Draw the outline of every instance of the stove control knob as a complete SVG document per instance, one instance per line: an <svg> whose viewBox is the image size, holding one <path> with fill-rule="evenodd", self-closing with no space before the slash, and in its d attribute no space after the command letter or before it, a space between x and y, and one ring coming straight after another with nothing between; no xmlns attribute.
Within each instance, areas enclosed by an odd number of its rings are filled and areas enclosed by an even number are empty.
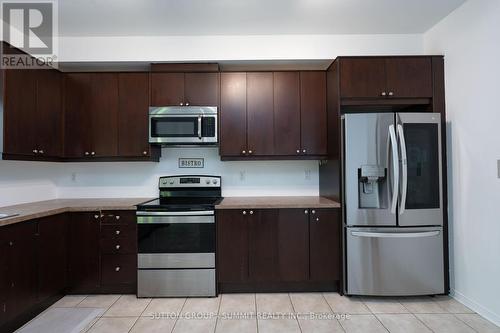
<svg viewBox="0 0 500 333"><path fill-rule="evenodd" d="M212 183L215 185L218 183L217 179L213 179Z"/></svg>
<svg viewBox="0 0 500 333"><path fill-rule="evenodd" d="M206 181L207 186L209 183L210 185L210 180L208 178Z"/></svg>
<svg viewBox="0 0 500 333"><path fill-rule="evenodd" d="M170 179L169 184L173 185L174 184L174 180L171 180Z"/></svg>

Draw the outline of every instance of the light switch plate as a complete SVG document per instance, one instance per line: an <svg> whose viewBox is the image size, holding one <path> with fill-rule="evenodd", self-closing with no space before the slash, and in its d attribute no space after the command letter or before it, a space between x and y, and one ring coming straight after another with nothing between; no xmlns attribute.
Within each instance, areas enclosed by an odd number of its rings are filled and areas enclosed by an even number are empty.
<svg viewBox="0 0 500 333"><path fill-rule="evenodd" d="M497 167L498 173L497 177L500 178L500 160L497 160Z"/></svg>

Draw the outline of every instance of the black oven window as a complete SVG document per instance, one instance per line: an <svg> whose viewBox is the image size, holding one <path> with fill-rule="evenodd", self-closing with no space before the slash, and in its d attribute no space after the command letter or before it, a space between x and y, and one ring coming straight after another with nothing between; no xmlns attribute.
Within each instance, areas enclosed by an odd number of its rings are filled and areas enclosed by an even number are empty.
<svg viewBox="0 0 500 333"><path fill-rule="evenodd" d="M215 224L211 223L174 223L170 224L138 224L138 241L139 253L210 253L215 252Z"/></svg>
<svg viewBox="0 0 500 333"><path fill-rule="evenodd" d="M152 137L193 137L198 136L198 127L197 118L189 117L168 117L164 118L152 118Z"/></svg>

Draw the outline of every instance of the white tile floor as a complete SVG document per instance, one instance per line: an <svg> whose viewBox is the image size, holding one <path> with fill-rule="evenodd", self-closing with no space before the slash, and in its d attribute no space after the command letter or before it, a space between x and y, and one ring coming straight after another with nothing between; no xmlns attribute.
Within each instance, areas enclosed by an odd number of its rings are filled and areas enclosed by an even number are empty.
<svg viewBox="0 0 500 333"><path fill-rule="evenodd" d="M215 298L190 298L138 299L132 295L66 296L51 307L101 308L103 313L86 332L125 333L184 332L188 333L207 332L235 332L239 333L254 332L284 332L288 333L299 332L374 332L408 333L415 332L496 332L500 333L500 329L452 298L443 296L435 297L397 298L375 298L343 297L335 293L283 293L279 294L225 294Z"/></svg>

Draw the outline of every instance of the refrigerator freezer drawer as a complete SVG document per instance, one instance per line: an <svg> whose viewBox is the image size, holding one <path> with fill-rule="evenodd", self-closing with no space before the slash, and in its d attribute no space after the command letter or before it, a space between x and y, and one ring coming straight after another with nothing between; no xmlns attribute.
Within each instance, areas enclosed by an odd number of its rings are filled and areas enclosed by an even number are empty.
<svg viewBox="0 0 500 333"><path fill-rule="evenodd" d="M346 287L348 295L396 296L427 295L444 293L443 233L442 235L442 227L433 227L425 228L418 227L414 228L346 228L347 232L346 240L347 244L347 280Z"/></svg>
<svg viewBox="0 0 500 333"><path fill-rule="evenodd" d="M188 297L192 296L197 297L206 296L204 297L216 296L215 283L215 269L148 269L144 270L138 269L138 286L137 297Z"/></svg>

